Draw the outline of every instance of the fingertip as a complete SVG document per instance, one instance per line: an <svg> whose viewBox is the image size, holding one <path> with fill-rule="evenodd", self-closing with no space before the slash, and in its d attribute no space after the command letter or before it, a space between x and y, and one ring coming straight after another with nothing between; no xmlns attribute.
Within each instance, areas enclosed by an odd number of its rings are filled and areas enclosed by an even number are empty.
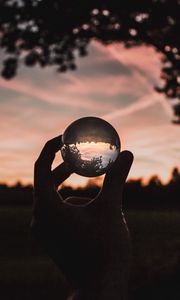
<svg viewBox="0 0 180 300"><path fill-rule="evenodd" d="M57 136L46 142L44 148L42 149L48 152L52 152L50 151L56 152L61 149L61 148L63 144L62 139L62 135L58 135L60 136Z"/></svg>
<svg viewBox="0 0 180 300"><path fill-rule="evenodd" d="M119 194L120 188L121 187L123 186L126 180L130 170L134 158L133 153L127 150L120 152L116 160L112 165L110 169L107 172L104 181L102 191L109 191L109 193L114 193Z"/></svg>
<svg viewBox="0 0 180 300"><path fill-rule="evenodd" d="M125 162L129 162L129 164L132 164L134 159L134 156L132 152L128 150L123 150L125 151L120 152L121 159L125 160L123 161Z"/></svg>

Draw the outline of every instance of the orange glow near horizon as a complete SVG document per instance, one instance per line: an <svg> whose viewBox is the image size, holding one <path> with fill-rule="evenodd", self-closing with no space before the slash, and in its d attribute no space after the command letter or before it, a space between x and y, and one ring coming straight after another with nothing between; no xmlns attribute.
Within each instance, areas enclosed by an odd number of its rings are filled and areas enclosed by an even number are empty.
<svg viewBox="0 0 180 300"><path fill-rule="evenodd" d="M100 176L92 178L83 177L76 174L72 174L74 175L71 175L71 180L68 180L63 183L62 186L63 187L69 186L73 188L74 189L80 188L84 188L87 186L93 185L94 184L100 187L101 187L104 179L105 175ZM168 183L171 178L171 174L174 168L172 168L169 173L169 176L165 177L162 177L156 174L153 174L148 177L145 178L140 176L141 177L133 177L129 176L127 181L136 180L141 180L141 181L143 185L147 185L150 180L152 177L153 176L157 176L164 185ZM23 186L32 185L33 185L33 183L30 179L29 181L19 180L17 176L17 180L13 180L15 179L13 177L12 180L9 180L9 178L5 179L5 180L0 182L0 184L6 184L11 187L12 186L16 185L18 183L22 184Z"/></svg>

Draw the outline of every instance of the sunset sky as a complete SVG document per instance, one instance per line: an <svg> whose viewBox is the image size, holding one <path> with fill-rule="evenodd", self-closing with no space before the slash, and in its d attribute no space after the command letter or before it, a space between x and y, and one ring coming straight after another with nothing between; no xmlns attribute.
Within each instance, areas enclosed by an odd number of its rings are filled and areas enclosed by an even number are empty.
<svg viewBox="0 0 180 300"><path fill-rule="evenodd" d="M164 181L168 180L171 171L174 166L180 166L180 126L171 124L172 110L164 95L158 94L153 87L160 82L160 71L161 65L160 54L150 47L138 47L130 49L124 49L122 45L114 44L106 47L94 40L89 47L89 56L77 59L78 70L60 74L55 72L55 68L27 68L22 65L17 76L12 80L8 81L0 78L0 118L1 122L0 139L0 181L12 184L19 180L25 183L33 183L33 165L44 143L49 139L64 132L65 128L73 121L81 117L90 116L102 117L113 125L118 132L121 140L122 150L127 149L134 153L135 159L129 178L143 177L146 181L151 175L158 174ZM87 179L74 174L67 182L74 186L86 184ZM61 162L60 154L57 154L56 164Z"/></svg>

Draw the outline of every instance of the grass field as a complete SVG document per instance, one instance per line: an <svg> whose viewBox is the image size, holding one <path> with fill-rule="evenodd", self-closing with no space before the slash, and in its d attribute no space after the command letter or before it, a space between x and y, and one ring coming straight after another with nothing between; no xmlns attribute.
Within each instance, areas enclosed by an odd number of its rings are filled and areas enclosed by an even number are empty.
<svg viewBox="0 0 180 300"><path fill-rule="evenodd" d="M180 215L180 211L129 211L125 213L131 234L133 247L133 258L131 270L131 277L129 291L130 299L171 299L180 299ZM1 239L0 254L0 299L14 300L59 299L64 300L67 292L67 288L59 271L53 263L43 252L43 251L33 239L30 232L29 226L31 215L31 207L0 207L0 235Z"/></svg>

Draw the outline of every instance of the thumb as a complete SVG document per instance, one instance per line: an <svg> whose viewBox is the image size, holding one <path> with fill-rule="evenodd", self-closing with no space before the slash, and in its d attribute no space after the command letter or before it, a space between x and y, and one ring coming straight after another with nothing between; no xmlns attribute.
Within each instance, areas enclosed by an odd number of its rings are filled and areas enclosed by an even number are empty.
<svg viewBox="0 0 180 300"><path fill-rule="evenodd" d="M100 193L102 197L113 199L112 198L118 199L117 198L121 197L123 187L126 180L132 164L133 160L133 154L129 151L124 151L119 154L119 155L116 160L111 167L107 172L103 183L102 189Z"/></svg>

